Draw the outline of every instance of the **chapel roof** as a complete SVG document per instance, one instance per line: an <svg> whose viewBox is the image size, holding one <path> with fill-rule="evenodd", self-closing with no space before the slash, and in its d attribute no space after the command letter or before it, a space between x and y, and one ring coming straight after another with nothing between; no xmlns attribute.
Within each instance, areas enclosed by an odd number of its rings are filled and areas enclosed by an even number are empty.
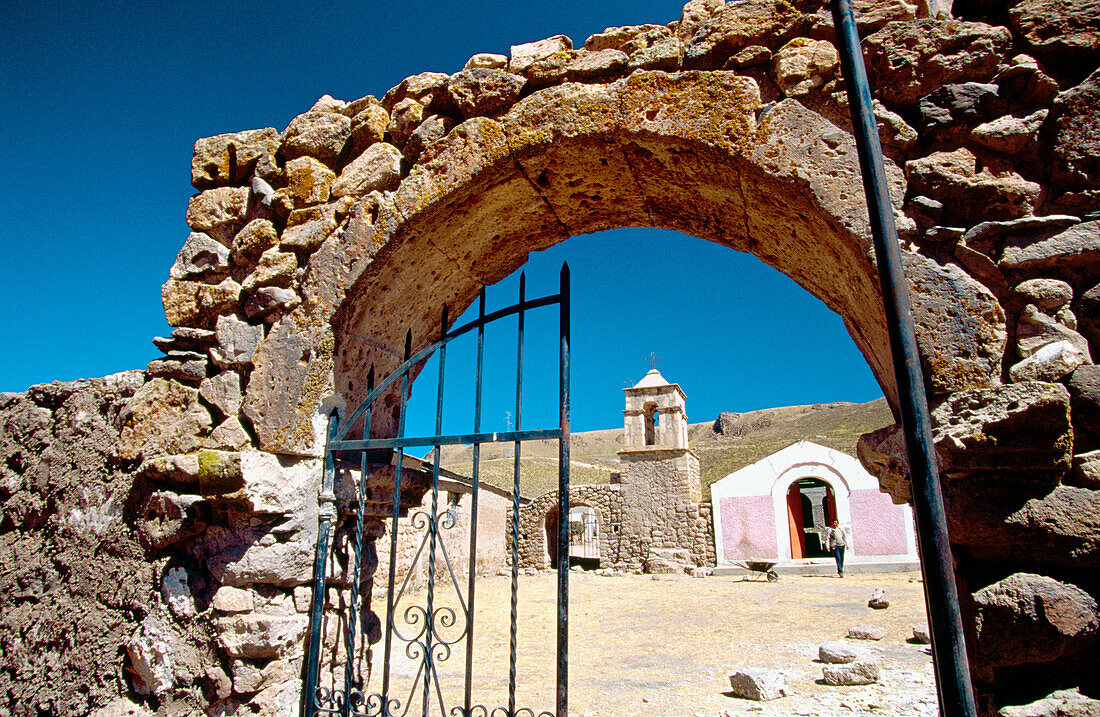
<svg viewBox="0 0 1100 717"><path fill-rule="evenodd" d="M656 368L651 368L642 379L633 386L633 388L642 388L666 386L671 385L660 373Z"/></svg>

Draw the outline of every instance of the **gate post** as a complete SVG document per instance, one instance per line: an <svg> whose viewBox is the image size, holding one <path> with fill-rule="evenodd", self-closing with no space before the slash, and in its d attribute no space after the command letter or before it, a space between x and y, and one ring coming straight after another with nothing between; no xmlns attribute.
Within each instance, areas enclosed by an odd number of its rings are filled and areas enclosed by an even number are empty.
<svg viewBox="0 0 1100 717"><path fill-rule="evenodd" d="M302 713L304 717L313 717L316 712L315 694L319 673L319 661L326 582L328 548L331 527L337 516L334 488L335 476L335 459L327 444L335 438L339 429L339 411L335 408L329 418L329 423L322 480L318 498L319 505L318 532L314 569L314 580L310 622L311 627L307 651L306 674L302 698L304 702Z"/></svg>

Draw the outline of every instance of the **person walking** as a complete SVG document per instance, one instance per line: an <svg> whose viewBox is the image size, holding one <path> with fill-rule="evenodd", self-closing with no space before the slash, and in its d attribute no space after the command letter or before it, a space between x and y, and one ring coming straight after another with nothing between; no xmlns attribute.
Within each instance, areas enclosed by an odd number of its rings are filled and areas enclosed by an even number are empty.
<svg viewBox="0 0 1100 717"><path fill-rule="evenodd" d="M834 556L836 563L838 576L843 578L844 574L844 555L847 543L846 535L843 528L839 527L838 520L834 519L827 531L826 540L827 544L827 548Z"/></svg>

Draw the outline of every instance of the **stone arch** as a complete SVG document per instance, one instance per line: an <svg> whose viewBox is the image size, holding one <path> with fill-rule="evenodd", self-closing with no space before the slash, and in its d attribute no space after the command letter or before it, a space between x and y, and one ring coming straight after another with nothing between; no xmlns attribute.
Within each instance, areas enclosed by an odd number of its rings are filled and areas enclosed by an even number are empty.
<svg viewBox="0 0 1100 717"><path fill-rule="evenodd" d="M550 491L535 498L521 508L519 520L520 525L519 548L521 568L549 569L554 564L548 526L557 519L558 507L558 491ZM618 552L615 548L612 538L615 532L612 527L614 513L622 497L616 485L597 484L572 486L570 490L570 509L577 507L587 507L593 510L597 518L597 532L599 543L599 558L601 565L615 563L618 559Z"/></svg>
<svg viewBox="0 0 1100 717"><path fill-rule="evenodd" d="M355 206L345 229L329 238L311 259L302 282L303 304L277 324L260 347L245 403L263 448L296 453L314 449L310 423L324 394L333 390L352 404L364 394L364 377L372 364L381 372L397 364L407 329L422 343L437 330L439 306L448 305L456 317L482 288L514 272L529 254L578 234L610 228L641 226L675 229L754 254L800 284L841 316L889 399L895 395L854 145L850 135L794 99L764 106L755 80L729 72L637 72L605 86L569 83L535 92L498 119L479 117L465 121L431 146L390 198L367 198ZM930 386L937 391L988 386L998 382L1004 341L1003 313L991 292L956 268L911 251L905 257L910 271L920 343ZM902 172L890 162L891 194L899 208L906 190ZM288 396L297 404L287 412Z"/></svg>
<svg viewBox="0 0 1100 717"><path fill-rule="evenodd" d="M371 364L382 374L400 361L406 330L420 346L434 333L442 304L456 318L481 289L519 268L529 253L586 232L635 225L679 230L754 255L788 276L839 314L891 402L895 395L857 166L827 10L821 0L691 0L677 22L600 32L575 51L564 36L513 48L510 58L477 55L460 73L411 76L382 97L343 102L325 96L281 132L272 127L197 141L187 219L193 229L161 293L170 325L180 327L130 404L116 454L165 482L200 486L204 498L241 490L257 513L306 516L316 471L326 413L360 399ZM960 17L916 17L913 5L866 0L859 20L905 262L950 509L949 520L973 625L983 692L997 694L1024 669L1034 685L1083 683L1100 659L1089 634L1032 642L1031 637L1061 633L1059 624L1014 630L1018 616L999 609L1004 593L1075 600L1095 587L1090 571L1100 566L1097 534L1100 421L1091 352L1100 338L1100 251L1097 247L1100 178L1095 160L1100 44L1090 4L1021 0L995 12L984 3L960 3ZM284 588L309 581L309 530L296 528L287 550L299 572L257 575L245 569L273 547L256 543L245 558L209 576ZM909 498L896 426L863 439L860 457L899 503ZM1029 649L1026 667L1005 662L1024 645ZM296 501L266 488L271 473ZM373 430L391 431L383 413ZM1080 672L1065 672L1080 653Z"/></svg>

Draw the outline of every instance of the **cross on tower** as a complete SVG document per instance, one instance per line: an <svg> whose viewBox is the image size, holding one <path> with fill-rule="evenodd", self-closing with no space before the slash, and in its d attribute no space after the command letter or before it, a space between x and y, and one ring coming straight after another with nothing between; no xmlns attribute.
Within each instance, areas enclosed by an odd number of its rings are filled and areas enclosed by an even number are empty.
<svg viewBox="0 0 1100 717"><path fill-rule="evenodd" d="M656 356L654 352L651 352L650 356L645 359L647 361L651 363L651 369L656 369L656 363L661 359Z"/></svg>

